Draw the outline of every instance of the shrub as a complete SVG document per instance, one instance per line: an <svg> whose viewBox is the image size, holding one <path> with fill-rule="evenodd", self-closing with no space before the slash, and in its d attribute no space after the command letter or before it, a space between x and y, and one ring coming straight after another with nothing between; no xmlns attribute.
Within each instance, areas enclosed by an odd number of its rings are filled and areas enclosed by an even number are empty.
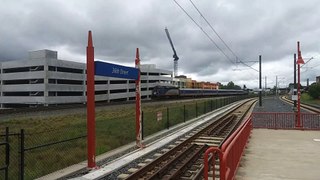
<svg viewBox="0 0 320 180"><path fill-rule="evenodd" d="M316 99L320 97L320 85L319 83L316 83L312 84L309 88L309 95L314 99Z"/></svg>

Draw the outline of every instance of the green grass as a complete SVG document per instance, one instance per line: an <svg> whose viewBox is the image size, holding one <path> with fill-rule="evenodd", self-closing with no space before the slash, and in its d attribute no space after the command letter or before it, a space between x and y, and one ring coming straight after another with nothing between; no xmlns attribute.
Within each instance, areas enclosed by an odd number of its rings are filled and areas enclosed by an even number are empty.
<svg viewBox="0 0 320 180"><path fill-rule="evenodd" d="M81 136L86 134L86 115L84 111L83 113L64 115L60 115L44 117L25 117L17 119L14 118L4 122L0 122L0 134L4 134L4 127L10 127L10 133L19 133L21 128L25 130L25 149L44 144L76 137ZM79 162L86 160L86 138L82 138L73 141L42 148L26 151L25 156L25 179L33 179L47 174ZM142 103L142 108L144 116L144 137L148 136L165 129L169 126L173 126L196 117L213 109L223 106L224 103L230 103L236 99L229 98L229 100L207 100L191 101L183 103L174 103L163 105L152 105L144 106ZM135 109L134 105L115 109L101 109L96 111L96 154L98 155L134 141L135 141ZM14 179L18 177L19 151L19 140L18 136L10 136L10 179ZM4 148L0 146L0 167L4 161ZM162 112L162 120L157 121L157 112ZM2 174L0 174L0 179L3 179ZM166 118L169 111L169 119ZM1 142L4 137L0 137Z"/></svg>
<svg viewBox="0 0 320 180"><path fill-rule="evenodd" d="M320 99L314 99L310 96L308 95L310 94L304 93L301 95L301 102L311 104L320 105Z"/></svg>

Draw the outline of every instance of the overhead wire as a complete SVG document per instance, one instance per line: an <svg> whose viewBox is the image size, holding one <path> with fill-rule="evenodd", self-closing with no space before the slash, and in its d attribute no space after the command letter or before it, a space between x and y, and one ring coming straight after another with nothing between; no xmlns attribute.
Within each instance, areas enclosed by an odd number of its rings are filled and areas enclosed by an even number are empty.
<svg viewBox="0 0 320 180"><path fill-rule="evenodd" d="M302 68L304 66L314 58L312 57L310 58L303 64L302 64L300 68Z"/></svg>
<svg viewBox="0 0 320 180"><path fill-rule="evenodd" d="M244 65L250 68L251 69L256 70L254 71L260 72L258 70L254 68L240 60L239 62Z"/></svg>
<svg viewBox="0 0 320 180"><path fill-rule="evenodd" d="M206 19L199 9L193 2L192 0L189 0L193 6L197 11L200 15L205 21L209 26L211 29L221 41L227 48L235 57L236 59L236 64L238 59L239 60L239 64L240 63L258 72L260 72L249 65L240 60L240 59L235 53L227 44L218 33L213 27L210 22ZM173 1L177 2L175 0Z"/></svg>
<svg viewBox="0 0 320 180"><path fill-rule="evenodd" d="M194 22L197 26L209 39L218 49L232 64L236 64L235 63L217 44L209 35L194 19L189 14L176 0L173 0L188 17Z"/></svg>
<svg viewBox="0 0 320 180"><path fill-rule="evenodd" d="M189 0L193 6L197 11L200 15L202 17L212 30L222 42L233 55L237 58L239 57L234 53L234 52L225 42L222 38L213 27L210 23L204 16L201 12L193 2L192 0Z"/></svg>

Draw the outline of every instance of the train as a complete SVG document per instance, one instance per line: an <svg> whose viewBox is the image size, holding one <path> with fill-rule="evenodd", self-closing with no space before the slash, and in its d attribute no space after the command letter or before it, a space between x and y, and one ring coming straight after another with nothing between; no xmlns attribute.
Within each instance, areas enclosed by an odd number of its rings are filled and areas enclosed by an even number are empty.
<svg viewBox="0 0 320 180"><path fill-rule="evenodd" d="M247 90L227 89L199 89L183 88L179 88L174 86L162 85L158 85L153 88L151 98L154 99L178 98L193 97L197 97L218 96L225 96L244 95L248 95L248 91Z"/></svg>

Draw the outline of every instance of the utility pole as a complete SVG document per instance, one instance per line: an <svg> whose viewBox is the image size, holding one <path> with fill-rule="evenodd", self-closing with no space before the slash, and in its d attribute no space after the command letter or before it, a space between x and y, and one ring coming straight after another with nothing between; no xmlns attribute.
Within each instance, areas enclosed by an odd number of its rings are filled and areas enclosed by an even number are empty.
<svg viewBox="0 0 320 180"><path fill-rule="evenodd" d="M267 93L267 76L265 76L265 89L264 87L265 91L265 97L267 95L266 91Z"/></svg>
<svg viewBox="0 0 320 180"><path fill-rule="evenodd" d="M278 96L278 79L276 75L276 96Z"/></svg>
<svg viewBox="0 0 320 180"><path fill-rule="evenodd" d="M262 79L261 81L262 76L261 75L261 55L259 55L259 105L261 108L262 104L262 81L261 83Z"/></svg>

